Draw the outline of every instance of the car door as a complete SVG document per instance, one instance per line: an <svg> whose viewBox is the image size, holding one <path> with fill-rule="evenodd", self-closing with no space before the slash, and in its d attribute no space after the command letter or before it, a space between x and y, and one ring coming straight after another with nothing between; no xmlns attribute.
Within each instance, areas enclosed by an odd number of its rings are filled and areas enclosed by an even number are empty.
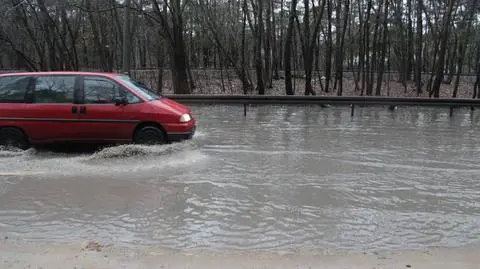
<svg viewBox="0 0 480 269"><path fill-rule="evenodd" d="M75 98L75 91L79 89L76 75L40 75L34 77L34 81L31 85L26 96L26 102L22 114L26 123L23 125L25 130L29 135L32 140L39 142L51 142L74 141L79 139L77 132L79 127L77 122L78 118L76 111Z"/></svg>
<svg viewBox="0 0 480 269"><path fill-rule="evenodd" d="M79 119L83 122L81 133L83 139L90 141L109 141L116 142L129 141L132 137L133 132L138 121L136 121L134 104L123 105L117 105L115 100L124 96L124 90L121 85L112 80L107 77L91 75L89 76L82 76L82 80L83 98L79 107Z"/></svg>

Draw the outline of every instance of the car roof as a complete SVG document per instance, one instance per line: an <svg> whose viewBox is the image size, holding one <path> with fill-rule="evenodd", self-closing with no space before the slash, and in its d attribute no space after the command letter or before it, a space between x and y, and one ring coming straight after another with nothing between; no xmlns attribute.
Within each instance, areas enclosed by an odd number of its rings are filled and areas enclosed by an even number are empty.
<svg viewBox="0 0 480 269"><path fill-rule="evenodd" d="M14 72L0 73L0 77L9 76L21 76L30 75L35 76L56 75L79 75L83 76L92 75L103 76L112 77L120 75L123 75L123 73L107 72L100 72L80 71L48 71L44 72Z"/></svg>

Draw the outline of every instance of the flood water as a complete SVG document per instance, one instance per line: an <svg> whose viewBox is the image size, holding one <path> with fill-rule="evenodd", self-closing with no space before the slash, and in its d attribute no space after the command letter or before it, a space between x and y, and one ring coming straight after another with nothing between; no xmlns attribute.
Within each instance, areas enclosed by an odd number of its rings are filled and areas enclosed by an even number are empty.
<svg viewBox="0 0 480 269"><path fill-rule="evenodd" d="M202 248L215 250L236 249L277 249L330 248L359 251L413 249L431 246L453 246L480 245L480 112L459 109L449 118L448 109L428 108L400 108L393 112L381 107L357 108L352 119L348 107L259 106L249 108L247 117L243 117L243 106L198 106L191 106L198 121L198 132L194 139L187 142L155 147L125 146L112 147L95 153L70 154L31 150L24 152L0 151L0 235L32 241L49 242L63 242L94 240L123 246L152 245L178 249Z"/></svg>

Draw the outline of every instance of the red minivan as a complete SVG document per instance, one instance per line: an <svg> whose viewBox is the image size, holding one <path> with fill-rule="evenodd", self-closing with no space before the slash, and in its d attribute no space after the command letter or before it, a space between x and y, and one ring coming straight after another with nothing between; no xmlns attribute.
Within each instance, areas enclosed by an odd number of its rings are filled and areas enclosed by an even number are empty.
<svg viewBox="0 0 480 269"><path fill-rule="evenodd" d="M0 75L0 145L25 149L38 144L47 144L59 142L74 143L115 143L159 144L191 139L195 133L196 123L189 108L154 92L143 84L136 81L127 75L115 73L67 72L33 72L11 73Z"/></svg>

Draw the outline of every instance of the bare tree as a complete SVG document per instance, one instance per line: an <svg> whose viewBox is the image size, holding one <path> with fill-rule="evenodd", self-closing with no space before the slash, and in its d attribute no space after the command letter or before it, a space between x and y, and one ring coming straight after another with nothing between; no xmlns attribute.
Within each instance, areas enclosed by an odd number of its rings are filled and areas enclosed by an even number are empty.
<svg viewBox="0 0 480 269"><path fill-rule="evenodd" d="M285 39L284 60L285 58L284 70L285 74L286 94L289 95L294 95L293 85L292 84L291 61L292 61L291 56L293 37L294 24L296 16L297 0L292 0L291 3L290 13L288 22L287 31Z"/></svg>
<svg viewBox="0 0 480 269"><path fill-rule="evenodd" d="M391 87L396 94L443 97L447 93L454 97L477 94L471 91L477 91L473 77L478 70L477 51L480 34L477 18L480 14L479 2L472 0L302 0L143 0L4 0L0 6L0 68L34 70L75 70L90 69L104 71L131 71L133 75L162 90L173 89L173 93L215 92L216 88L228 88L245 94L254 93L252 84L256 84L255 94L270 94L279 90L291 96L295 92L293 84L305 86L303 94L347 95L382 95L386 86L390 90L390 77L396 77Z"/></svg>

